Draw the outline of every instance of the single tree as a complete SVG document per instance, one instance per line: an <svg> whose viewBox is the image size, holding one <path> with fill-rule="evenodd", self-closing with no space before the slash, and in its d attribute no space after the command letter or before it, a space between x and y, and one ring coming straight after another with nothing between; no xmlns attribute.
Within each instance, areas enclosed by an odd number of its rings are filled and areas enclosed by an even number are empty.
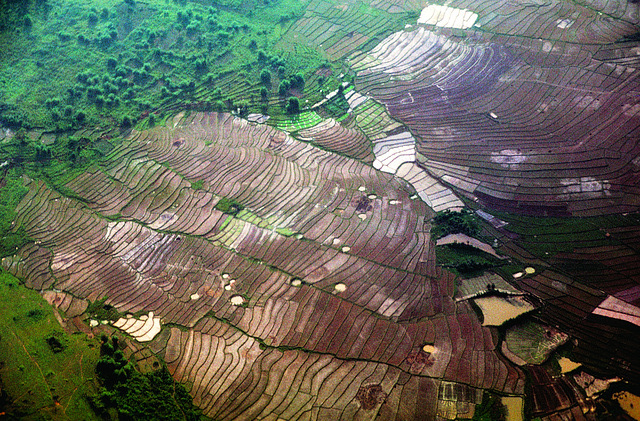
<svg viewBox="0 0 640 421"><path fill-rule="evenodd" d="M300 107L298 98L294 97L290 97L287 104L286 109L287 114L296 114L300 111L299 110Z"/></svg>
<svg viewBox="0 0 640 421"><path fill-rule="evenodd" d="M262 84L266 85L270 85L271 83L271 74L267 69L263 69L261 73L260 74L260 79Z"/></svg>
<svg viewBox="0 0 640 421"><path fill-rule="evenodd" d="M286 95L287 92L291 86L290 82L286 79L282 80L279 86L279 94L282 96Z"/></svg>

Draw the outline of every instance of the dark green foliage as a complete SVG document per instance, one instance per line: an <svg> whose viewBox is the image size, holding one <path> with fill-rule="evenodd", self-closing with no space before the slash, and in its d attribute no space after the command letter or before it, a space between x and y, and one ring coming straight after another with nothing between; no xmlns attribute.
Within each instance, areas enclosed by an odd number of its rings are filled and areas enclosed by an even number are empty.
<svg viewBox="0 0 640 421"><path fill-rule="evenodd" d="M25 28L26 29L31 29L33 25L33 21L30 15L27 14L24 18L23 21L23 25Z"/></svg>
<svg viewBox="0 0 640 421"><path fill-rule="evenodd" d="M482 403L476 407L472 421L502 421L506 420L506 408L501 402L500 397L485 391L483 398Z"/></svg>
<svg viewBox="0 0 640 421"><path fill-rule="evenodd" d="M246 101L240 101L235 104L237 108L238 114L243 117L246 117L248 113L249 107L249 103Z"/></svg>
<svg viewBox="0 0 640 421"><path fill-rule="evenodd" d="M293 76L292 77L290 83L292 89L296 89L301 91L304 89L305 85L305 80L302 74L298 73Z"/></svg>
<svg viewBox="0 0 640 421"><path fill-rule="evenodd" d="M198 409L193 405L191 397L182 385L174 382L166 367L150 373L143 374L136 370L132 363L127 360L120 349L118 340L114 337L111 342L103 336L101 350L101 356L96 366L96 372L102 384L98 393L90 399L93 406L98 413L108 416L110 409L114 409L117 413L119 420L124 421L146 420L151 421L168 421L179 420L196 421L202 418Z"/></svg>
<svg viewBox="0 0 640 421"><path fill-rule="evenodd" d="M291 87L291 83L287 79L283 79L279 85L278 91L280 96L285 96L290 88Z"/></svg>
<svg viewBox="0 0 640 421"><path fill-rule="evenodd" d="M32 309L27 312L27 318L32 321L38 321L42 320L45 316L45 312L40 309Z"/></svg>
<svg viewBox="0 0 640 421"><path fill-rule="evenodd" d="M289 114L295 114L299 113L300 109L300 106L298 98L294 97L290 97L288 100L286 107L286 113Z"/></svg>
<svg viewBox="0 0 640 421"><path fill-rule="evenodd" d="M262 84L266 85L270 85L271 83L271 73L267 70L265 69L264 68L260 74L260 79Z"/></svg>
<svg viewBox="0 0 640 421"><path fill-rule="evenodd" d="M37 143L34 148L35 150L35 161L39 161L40 162L45 161L51 158L51 149L49 146L41 144L42 143Z"/></svg>
<svg viewBox="0 0 640 421"><path fill-rule="evenodd" d="M98 17L96 13L92 12L88 15L87 21L88 20L88 25L92 26L96 25L96 24L98 21Z"/></svg>
<svg viewBox="0 0 640 421"><path fill-rule="evenodd" d="M472 246L459 243L455 243L436 247L436 253L437 263L458 273L467 277L480 274L483 270L496 267L503 263L503 262L488 254Z"/></svg>
<svg viewBox="0 0 640 421"><path fill-rule="evenodd" d="M115 58L111 57L107 59L106 64L107 69L111 70L115 70L115 69L117 65L117 61Z"/></svg>
<svg viewBox="0 0 640 421"><path fill-rule="evenodd" d="M45 340L47 344L52 351L52 352L57 353L64 351L67 346L67 341L63 334L59 332L54 332L46 337Z"/></svg>
<svg viewBox="0 0 640 421"><path fill-rule="evenodd" d="M265 63L269 61L269 57L267 55L264 51L265 50L259 50L257 53L257 59L258 63Z"/></svg>
<svg viewBox="0 0 640 421"><path fill-rule="evenodd" d="M480 225L473 212L467 209L465 209L459 212L455 212L447 210L440 212L434 217L432 221L434 225L431 230L434 239L438 239L447 235L461 233L472 237L477 235L480 231Z"/></svg>
<svg viewBox="0 0 640 421"><path fill-rule="evenodd" d="M264 87L263 86L260 90L260 92L261 100L266 101L268 98L268 90Z"/></svg>

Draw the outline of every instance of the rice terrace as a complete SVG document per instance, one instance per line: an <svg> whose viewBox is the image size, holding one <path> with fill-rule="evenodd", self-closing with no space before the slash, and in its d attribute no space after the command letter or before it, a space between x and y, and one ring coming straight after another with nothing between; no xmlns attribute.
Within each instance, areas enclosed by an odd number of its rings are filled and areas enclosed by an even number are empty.
<svg viewBox="0 0 640 421"><path fill-rule="evenodd" d="M0 0L0 420L336 420L467 420L500 421L640 420L640 2L628 0L420 0Z"/></svg>

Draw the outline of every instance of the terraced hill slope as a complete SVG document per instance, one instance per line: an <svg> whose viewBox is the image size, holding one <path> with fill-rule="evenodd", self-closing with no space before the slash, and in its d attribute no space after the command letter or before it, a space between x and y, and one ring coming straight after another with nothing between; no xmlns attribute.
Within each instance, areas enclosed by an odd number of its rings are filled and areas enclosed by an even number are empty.
<svg viewBox="0 0 640 421"><path fill-rule="evenodd" d="M640 388L640 190L640 88L638 66L639 5L625 1L449 3L312 1L282 21L273 48L292 57L312 57L306 80L273 99L275 84L234 84L239 74L215 76L244 104L222 113L205 100L211 87L201 80L185 104L168 101L151 118L146 117L96 159L61 182L24 177L25 195L17 206L12 229L29 237L28 243L2 259L2 267L39 292L59 311L61 322L71 330L124 335L127 354L141 366L164 363L175 380L186 385L196 405L214 420L394 420L519 419L566 420L631 419L614 401L624 401ZM291 94L301 106L299 113L281 108ZM96 303L106 306L108 316L95 311Z"/></svg>

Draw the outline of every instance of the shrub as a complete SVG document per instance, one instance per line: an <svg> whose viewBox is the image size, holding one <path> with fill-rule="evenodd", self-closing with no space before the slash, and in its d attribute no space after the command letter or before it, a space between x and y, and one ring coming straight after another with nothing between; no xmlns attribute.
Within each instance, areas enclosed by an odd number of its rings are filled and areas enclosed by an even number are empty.
<svg viewBox="0 0 640 421"><path fill-rule="evenodd" d="M305 83L304 76L300 73L296 73L291 79L291 86L292 88L301 90L304 89Z"/></svg>
<svg viewBox="0 0 640 421"><path fill-rule="evenodd" d="M257 59L259 63L264 63L268 61L269 59L269 58L265 52L263 51L265 50L259 50L257 53Z"/></svg>
<svg viewBox="0 0 640 421"><path fill-rule="evenodd" d="M115 58L111 57L107 59L106 64L107 69L111 70L115 70L115 69L117 65L117 61Z"/></svg>
<svg viewBox="0 0 640 421"><path fill-rule="evenodd" d="M300 105L299 107L299 102L298 98L294 97L290 97L287 102L286 109L287 114L297 114L299 111Z"/></svg>
<svg viewBox="0 0 640 421"><path fill-rule="evenodd" d="M291 86L290 82L286 79L285 79L283 80L282 80L279 86L279 95L282 96L286 95Z"/></svg>
<svg viewBox="0 0 640 421"><path fill-rule="evenodd" d="M262 84L263 83L265 85L270 85L271 83L271 73L267 70L265 69L264 68L260 74L260 79Z"/></svg>

